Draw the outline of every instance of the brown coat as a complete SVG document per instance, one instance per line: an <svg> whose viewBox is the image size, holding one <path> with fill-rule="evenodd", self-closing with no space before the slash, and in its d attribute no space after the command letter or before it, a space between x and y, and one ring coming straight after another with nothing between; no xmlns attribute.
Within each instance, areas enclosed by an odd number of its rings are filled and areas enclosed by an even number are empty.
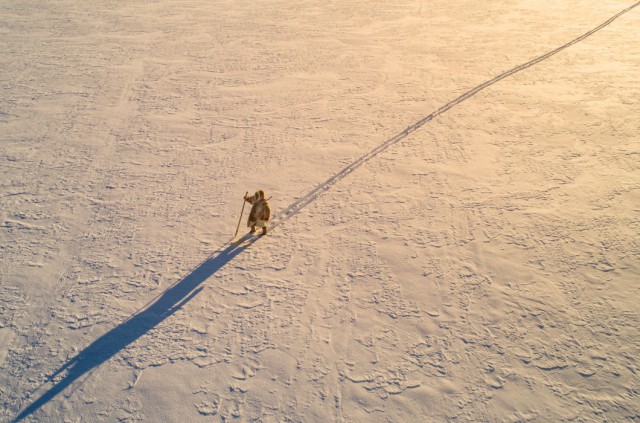
<svg viewBox="0 0 640 423"><path fill-rule="evenodd" d="M257 224L262 227L267 225L266 224L270 218L270 208L268 202L264 199L256 199L255 197L251 197L247 196L244 200L253 205L252 206L247 223L247 226L250 227Z"/></svg>

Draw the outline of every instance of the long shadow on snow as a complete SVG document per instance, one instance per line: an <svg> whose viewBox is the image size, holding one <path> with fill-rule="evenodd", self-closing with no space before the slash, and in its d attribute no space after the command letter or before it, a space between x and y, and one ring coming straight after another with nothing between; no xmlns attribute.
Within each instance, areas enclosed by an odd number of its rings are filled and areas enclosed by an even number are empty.
<svg viewBox="0 0 640 423"><path fill-rule="evenodd" d="M52 380L66 370L66 375L20 413L13 421L17 422L29 416L86 373L99 366L147 333L182 307L203 289L200 285L243 251L260 238L254 237L249 239L243 238L240 242L232 243L225 248L215 252L188 274L165 291L125 321L100 337L57 370L49 379Z"/></svg>
<svg viewBox="0 0 640 423"><path fill-rule="evenodd" d="M209 258L181 280L167 290L150 306L137 313L126 321L102 336L55 372L51 379L69 368L67 375L19 414L14 421L19 421L33 413L84 374L103 363L156 326L179 309L199 292L198 286L259 238L255 238L241 246L232 244L213 258ZM428 122L475 95L482 90L512 75L535 65L583 40L612 23L616 19L638 6L640 2L636 2L584 34L555 49L500 74L471 89L403 130L352 162L283 210L280 218L272 224L272 230L284 223L305 207L313 202L324 192L358 168L379 154L420 128Z"/></svg>

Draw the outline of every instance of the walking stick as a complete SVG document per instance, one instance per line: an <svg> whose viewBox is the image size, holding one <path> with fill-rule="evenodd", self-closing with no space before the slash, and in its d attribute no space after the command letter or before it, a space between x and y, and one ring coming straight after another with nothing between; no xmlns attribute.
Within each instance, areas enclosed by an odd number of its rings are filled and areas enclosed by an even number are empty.
<svg viewBox="0 0 640 423"><path fill-rule="evenodd" d="M243 198L243 204L240 217L239 220L236 231L234 235L234 239L236 237L239 230L240 222L241 224L242 217L246 202L246 200L244 200L248 194L248 190L245 194L245 197Z"/></svg>

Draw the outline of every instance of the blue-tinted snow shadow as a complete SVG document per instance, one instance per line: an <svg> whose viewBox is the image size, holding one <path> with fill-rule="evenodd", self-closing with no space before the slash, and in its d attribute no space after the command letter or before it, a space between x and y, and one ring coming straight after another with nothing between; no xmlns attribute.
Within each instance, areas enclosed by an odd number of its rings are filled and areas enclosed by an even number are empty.
<svg viewBox="0 0 640 423"><path fill-rule="evenodd" d="M189 273L125 321L103 335L58 369L49 379L54 381L61 373L65 375L14 418L14 422L18 422L32 414L81 377L102 364L147 333L181 308L203 289L201 284L260 238L245 235L239 242L225 244Z"/></svg>
<svg viewBox="0 0 640 423"><path fill-rule="evenodd" d="M199 285L259 238L252 238L241 244L231 244L219 253L215 253L186 276L164 292L159 298L118 326L99 338L55 372L51 380L67 369L67 374L18 415L14 421L19 421L30 415L49 401L80 377L103 363L156 326L183 306L201 290ZM270 228L274 229L283 224L313 202L323 193L371 159L397 143L435 118L487 88L510 76L533 66L553 56L590 36L608 25L618 18L636 7L640 6L640 2L636 2L586 33L555 49L500 74L467 91L458 97L406 128L355 160L304 195L280 212L280 218L273 223Z"/></svg>

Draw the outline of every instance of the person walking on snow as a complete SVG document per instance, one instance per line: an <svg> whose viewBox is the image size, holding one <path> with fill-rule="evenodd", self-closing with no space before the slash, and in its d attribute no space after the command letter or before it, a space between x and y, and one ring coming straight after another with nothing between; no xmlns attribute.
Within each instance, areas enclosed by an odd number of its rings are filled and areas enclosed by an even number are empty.
<svg viewBox="0 0 640 423"><path fill-rule="evenodd" d="M263 190L259 190L252 196L245 195L244 200L252 205L247 224L247 226L251 228L250 232L253 233L256 231L256 226L261 227L263 236L267 234L267 226L270 216L270 208L268 202L265 198L265 194Z"/></svg>

